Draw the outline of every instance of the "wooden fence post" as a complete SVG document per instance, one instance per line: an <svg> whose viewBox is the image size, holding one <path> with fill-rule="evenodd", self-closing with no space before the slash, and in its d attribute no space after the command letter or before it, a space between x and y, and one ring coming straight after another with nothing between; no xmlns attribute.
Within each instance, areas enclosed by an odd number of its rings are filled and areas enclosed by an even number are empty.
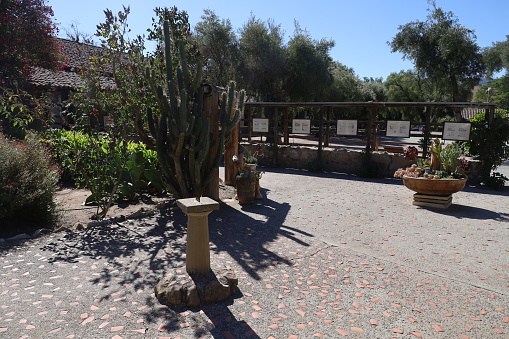
<svg viewBox="0 0 509 339"><path fill-rule="evenodd" d="M289 107L285 107L284 114L284 124L283 128L284 138L284 145L288 145L289 143L289 134L288 127L289 119L288 121L289 115Z"/></svg>
<svg viewBox="0 0 509 339"><path fill-rule="evenodd" d="M433 108L431 107L426 107L425 119L424 134L423 156L423 158L427 158L428 152L428 147L430 136L430 126L431 116Z"/></svg>
<svg viewBox="0 0 509 339"><path fill-rule="evenodd" d="M252 137L252 108L253 107L249 106L247 108L247 118L248 124L247 122L248 130L248 141L251 141ZM246 120L247 119L244 119L244 123Z"/></svg>
<svg viewBox="0 0 509 339"><path fill-rule="evenodd" d="M215 140L219 141L219 102L220 94L216 86L210 86L210 92L205 94L204 101L204 106L205 114L206 118L210 120L210 128ZM204 196L207 196L215 200L219 200L219 173L217 170L215 174L204 191ZM218 150L219 146L217 143L215 147L211 147L209 153L211 162L213 161L214 157Z"/></svg>
<svg viewBox="0 0 509 339"><path fill-rule="evenodd" d="M274 128L273 135L274 141L273 139L274 151L274 161L273 165L277 167L278 163L278 138L279 138L278 134L279 116L279 112L278 107L274 107L274 113L273 111L274 121Z"/></svg>
<svg viewBox="0 0 509 339"><path fill-rule="evenodd" d="M319 137L318 150L318 154L317 158L320 169L322 166L322 162L323 144L322 139L323 141L323 128L324 108L322 107L320 107L319 116Z"/></svg>
<svg viewBox="0 0 509 339"><path fill-rule="evenodd" d="M493 108L488 108L490 109L486 109L487 119L489 125L491 125L493 124L494 116L495 109Z"/></svg>
<svg viewBox="0 0 509 339"><path fill-rule="evenodd" d="M224 183L225 185L234 186L235 184L235 165L233 162L233 156L238 154L239 137L240 125L240 119L236 126L231 133L231 139L229 143L225 146L224 165L225 178ZM234 116L235 112L232 112L232 117ZM242 112L239 113L242 114Z"/></svg>
<svg viewBox="0 0 509 339"><path fill-rule="evenodd" d="M324 147L329 147L330 137L330 119L331 107L327 107L326 122L326 131L325 136Z"/></svg>
<svg viewBox="0 0 509 339"><path fill-rule="evenodd" d="M373 140L374 141L373 137L376 138L376 133L373 133L373 121L375 116L376 118L377 107L373 106L371 106L370 108L369 106L368 122L366 130L366 149L367 153L369 153L373 150L374 144Z"/></svg>

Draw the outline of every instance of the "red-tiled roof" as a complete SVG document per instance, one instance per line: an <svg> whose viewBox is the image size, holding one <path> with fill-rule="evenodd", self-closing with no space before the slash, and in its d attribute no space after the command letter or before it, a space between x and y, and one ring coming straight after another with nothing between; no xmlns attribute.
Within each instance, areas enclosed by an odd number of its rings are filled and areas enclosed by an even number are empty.
<svg viewBox="0 0 509 339"><path fill-rule="evenodd" d="M99 47L87 44L79 43L74 41L58 38L59 43L62 45L62 53L64 54L66 66L63 70L54 71L41 68L37 68L30 77L30 81L37 86L50 86L70 88L83 88L83 80L79 73L87 66L90 57L99 55L103 49ZM108 77L103 77L101 80L101 88L110 88L115 87L114 82Z"/></svg>

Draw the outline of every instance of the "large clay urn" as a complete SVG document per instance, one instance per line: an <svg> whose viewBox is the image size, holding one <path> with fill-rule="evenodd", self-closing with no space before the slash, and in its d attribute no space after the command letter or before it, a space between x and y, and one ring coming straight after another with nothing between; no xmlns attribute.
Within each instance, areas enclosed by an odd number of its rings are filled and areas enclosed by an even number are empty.
<svg viewBox="0 0 509 339"><path fill-rule="evenodd" d="M416 178L413 177L403 176L403 182L405 186L409 189L418 193L432 195L450 195L459 191L463 189L466 184L468 177L457 179L429 179L420 177Z"/></svg>

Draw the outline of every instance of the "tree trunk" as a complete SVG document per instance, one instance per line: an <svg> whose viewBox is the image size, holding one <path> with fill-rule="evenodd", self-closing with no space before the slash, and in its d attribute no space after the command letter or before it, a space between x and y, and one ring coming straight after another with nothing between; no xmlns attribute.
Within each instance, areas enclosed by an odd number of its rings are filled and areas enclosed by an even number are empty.
<svg viewBox="0 0 509 339"><path fill-rule="evenodd" d="M452 85L453 102L460 102L461 100L458 83L456 76L453 74L450 75L451 87ZM461 108L454 108L454 118L456 122L460 122L462 121Z"/></svg>

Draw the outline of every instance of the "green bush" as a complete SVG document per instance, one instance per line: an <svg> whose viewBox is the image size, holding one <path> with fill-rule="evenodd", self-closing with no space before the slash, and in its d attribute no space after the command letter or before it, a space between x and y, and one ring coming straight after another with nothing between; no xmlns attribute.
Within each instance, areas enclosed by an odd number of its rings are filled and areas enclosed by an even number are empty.
<svg viewBox="0 0 509 339"><path fill-rule="evenodd" d="M87 133L76 131L55 130L49 133L47 143L51 146L55 159L62 169L62 181L72 182L75 186L94 190L93 185L101 183L103 187L98 190L105 190L105 196L113 187L113 182L120 176L116 198L125 198L130 199L135 198L138 194L147 192L153 194L165 192L162 182L157 152L149 149L142 143L131 142L125 143L105 133Z"/></svg>
<svg viewBox="0 0 509 339"><path fill-rule="evenodd" d="M10 140L6 139L3 134L0 134L0 219L8 219L20 221L48 223L56 219L56 211L54 199L59 177L58 168L54 164L46 147L35 136L28 136L25 141Z"/></svg>
<svg viewBox="0 0 509 339"><path fill-rule="evenodd" d="M465 150L471 155L477 156L481 163L481 180L488 186L494 187L490 184L494 182L498 184L500 178L490 178L494 175L490 174L506 160L509 159L509 118L506 111L495 111L493 122L489 127L484 113L480 113L471 119L472 124L472 129L470 137L470 141L464 143Z"/></svg>
<svg viewBox="0 0 509 339"><path fill-rule="evenodd" d="M154 150L147 149L145 144L132 142L127 144L130 156L126 164L126 168L124 173L122 186L124 190L129 189L137 193L146 192L152 194L159 194L165 191L161 172L159 168L159 162L157 152Z"/></svg>

